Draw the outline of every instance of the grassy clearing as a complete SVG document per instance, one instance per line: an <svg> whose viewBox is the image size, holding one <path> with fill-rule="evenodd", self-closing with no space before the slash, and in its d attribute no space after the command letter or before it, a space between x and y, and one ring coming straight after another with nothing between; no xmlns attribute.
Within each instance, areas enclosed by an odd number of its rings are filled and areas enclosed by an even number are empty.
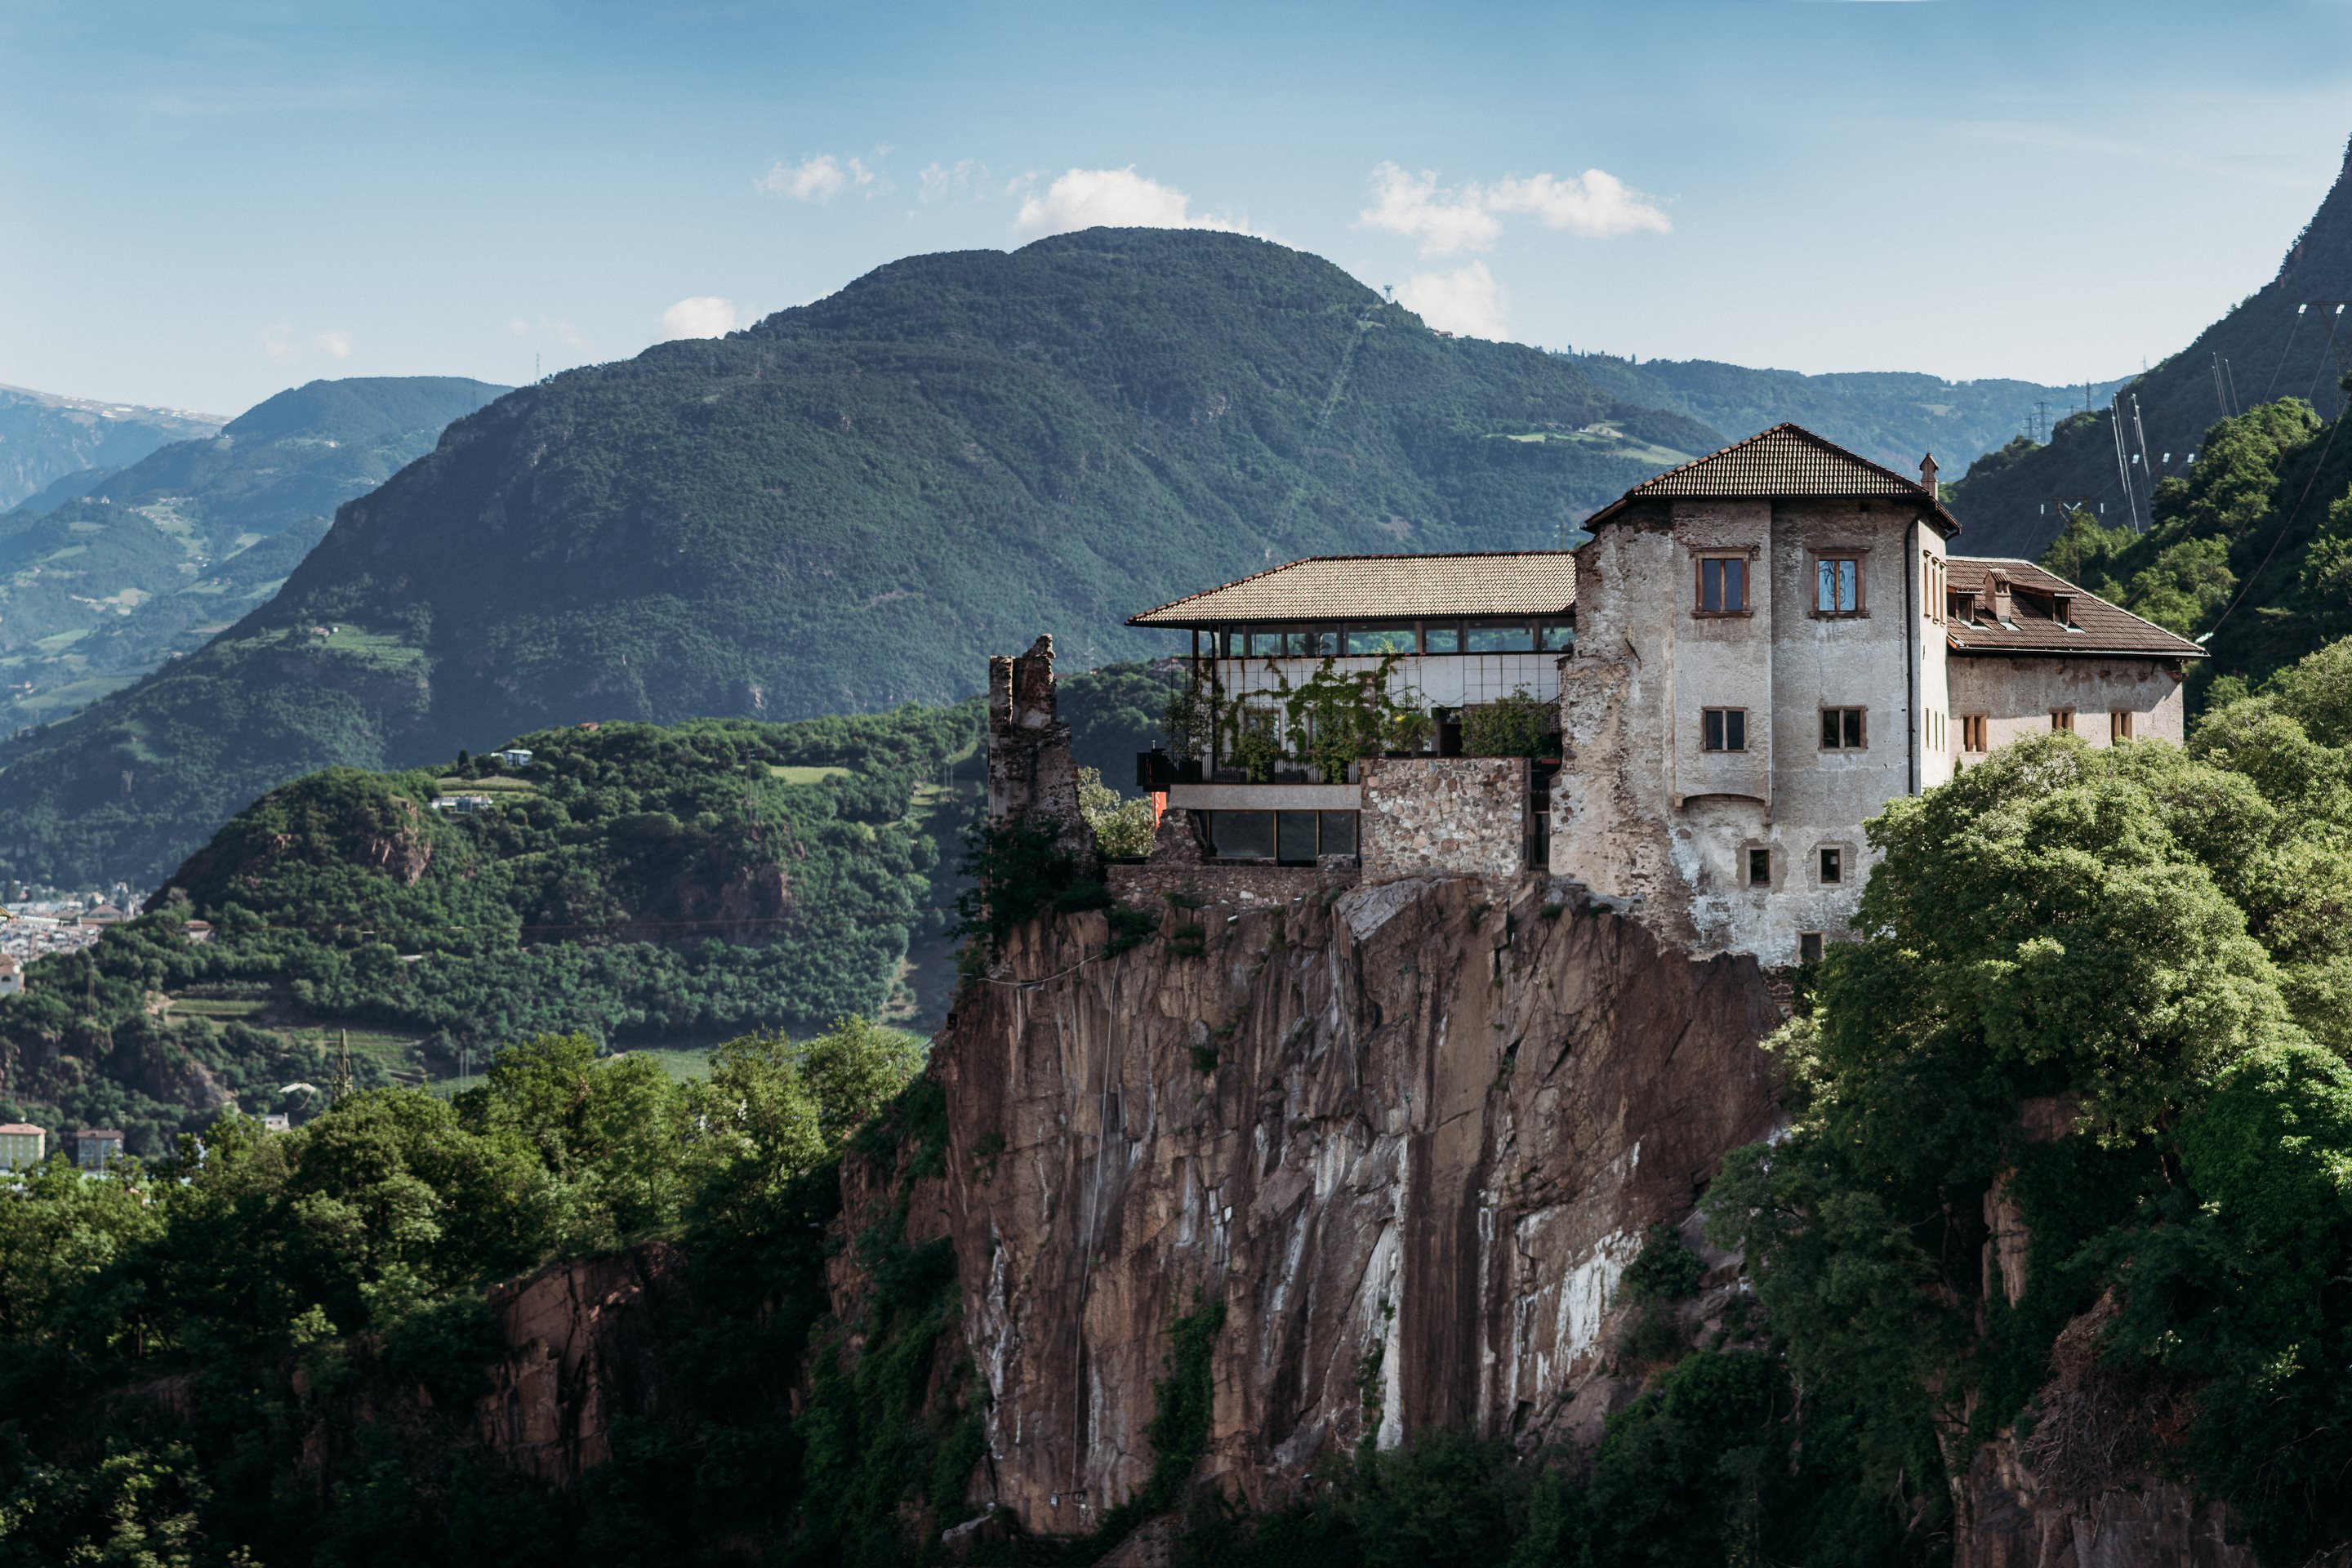
<svg viewBox="0 0 2352 1568"><path fill-rule="evenodd" d="M665 1048L635 1049L627 1054L654 1058L673 1079L683 1081L705 1079L709 1075L709 1051L703 1049Z"/></svg>
<svg viewBox="0 0 2352 1568"><path fill-rule="evenodd" d="M833 777L849 775L851 769L838 765L772 764L768 765L771 776L789 784L810 784Z"/></svg>
<svg viewBox="0 0 2352 1568"><path fill-rule="evenodd" d="M538 793L540 786L532 782L519 778L493 775L480 778L442 777L436 781L437 787L447 793Z"/></svg>
<svg viewBox="0 0 2352 1568"><path fill-rule="evenodd" d="M217 1019L249 1019L266 1011L269 1004L265 998L226 998L187 997L173 999L169 1011L175 1016L193 1016Z"/></svg>

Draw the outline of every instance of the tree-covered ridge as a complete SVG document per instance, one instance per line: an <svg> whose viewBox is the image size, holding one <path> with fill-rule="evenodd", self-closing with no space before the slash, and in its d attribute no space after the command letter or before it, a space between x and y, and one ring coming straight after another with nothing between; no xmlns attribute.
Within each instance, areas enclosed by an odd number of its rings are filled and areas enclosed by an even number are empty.
<svg viewBox="0 0 2352 1568"><path fill-rule="evenodd" d="M2015 440L2026 426L2081 405L2085 394L2104 399L2121 383L2060 386L1995 377L1958 383L1915 372L1811 373L1744 367L1707 360L1633 362L1601 353L1577 354L1579 370L1627 402L1672 408L1738 438L1790 420L1898 472L1915 472L1923 455L1933 452L1943 469L1956 473Z"/></svg>
<svg viewBox="0 0 2352 1568"><path fill-rule="evenodd" d="M2167 479L2155 490L2152 526L2142 534L2082 510L2072 512L2041 561L2048 568L2182 635L2209 640L2214 700L2226 701L2326 644L2352 633L2352 443L2342 439L2343 417L2324 426L2302 399L2282 399L2215 424L2204 436L2199 461L2185 476Z"/></svg>
<svg viewBox="0 0 2352 1568"><path fill-rule="evenodd" d="M478 408L505 389L461 378L410 377L320 381L276 395L212 435L163 446L125 467L88 476L70 497L46 492L0 519L0 732L64 716L191 650L267 600L326 531L334 510L431 448L449 421Z"/></svg>
<svg viewBox="0 0 2352 1568"><path fill-rule="evenodd" d="M704 1043L751 1027L804 1027L841 1014L880 1016L897 1003L899 969L917 931L940 927L932 879L959 837L970 789L953 777L977 743L977 704L782 724L710 720L668 729L625 724L526 734L527 769L474 757L444 773L375 773L334 768L276 789L236 816L155 896L149 917L107 932L94 949L35 963L24 994L0 1003L0 1104L53 1127L118 1125L149 1152L213 1116L226 1095L258 1111L280 1084L323 1071L320 1029L361 1030L371 1080L454 1073L462 1050L479 1059L501 1042L556 1029L633 1044ZM183 938L187 918L214 925L209 942ZM432 805L470 795L479 809Z"/></svg>
<svg viewBox="0 0 2352 1568"><path fill-rule="evenodd" d="M59 1159L0 1191L0 1563L118 1563L237 1568L261 1563L373 1564L893 1561L901 1475L940 1470L940 1511L961 1517L961 1481L977 1457L977 1417L957 1412L951 1331L956 1295L941 1254L875 1233L856 1243L877 1284L858 1321L835 1321L823 1279L845 1154L893 1170L940 1157L936 1100L904 1088L923 1059L920 1041L851 1018L809 1040L752 1034L719 1049L708 1079L677 1083L643 1057L606 1058L577 1035L520 1042L453 1100L412 1089L357 1092L288 1134L228 1116L158 1160L89 1180ZM484 1370L502 1348L484 1289L541 1264L640 1244L648 1268L667 1267L660 1337L634 1371L669 1391L650 1419L614 1423L614 1458L568 1494L527 1482L486 1445L475 1402L492 1392ZM860 1493L866 1468L894 1483L879 1502ZM906 1420L908 1405L929 1405L936 1430Z"/></svg>
<svg viewBox="0 0 2352 1568"><path fill-rule="evenodd" d="M1629 407L1592 385L1570 361L1516 345L1441 338L1327 262L1254 238L1202 232L1096 230L996 251L912 258L728 339L680 342L518 391L454 426L433 454L352 504L271 602L199 652L0 754L0 851L16 876L159 875L263 789L328 764L395 768L549 723L719 716L781 719L956 699L977 689L987 657L1055 629L1071 668L1165 651L1164 639L1122 626L1129 613L1279 560L1315 552L1539 546L1664 461L1719 445L1719 435L1682 416ZM1616 417L1639 438L1590 433Z"/></svg>

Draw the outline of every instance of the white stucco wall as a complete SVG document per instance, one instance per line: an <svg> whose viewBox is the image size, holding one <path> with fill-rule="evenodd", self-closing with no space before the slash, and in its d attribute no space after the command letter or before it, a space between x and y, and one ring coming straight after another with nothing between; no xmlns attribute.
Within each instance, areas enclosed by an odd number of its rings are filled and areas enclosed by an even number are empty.
<svg viewBox="0 0 2352 1568"><path fill-rule="evenodd" d="M2044 658L1963 653L1951 658L1952 749L1958 753L1963 741L1959 716L1980 713L1988 719L1988 750L2025 736L2050 731L2052 710L2071 708L2076 713L2075 734L2096 747L2110 743L2110 713L2120 709L2134 713L2134 739L2163 739L2178 743L2185 739L2185 703L2179 667L2146 659L2081 657ZM1953 758L1963 766L1981 758L1971 752Z"/></svg>

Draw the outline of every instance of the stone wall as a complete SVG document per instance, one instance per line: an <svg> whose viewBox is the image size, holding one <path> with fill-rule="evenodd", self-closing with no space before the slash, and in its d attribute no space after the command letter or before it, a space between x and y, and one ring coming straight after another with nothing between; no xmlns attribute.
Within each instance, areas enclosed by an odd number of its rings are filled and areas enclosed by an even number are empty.
<svg viewBox="0 0 2352 1568"><path fill-rule="evenodd" d="M1364 761L1360 765L1362 805L1360 848L1363 880L1368 883L1424 876L1512 877L1525 870L1529 827L1528 763L1525 758L1415 758Z"/></svg>

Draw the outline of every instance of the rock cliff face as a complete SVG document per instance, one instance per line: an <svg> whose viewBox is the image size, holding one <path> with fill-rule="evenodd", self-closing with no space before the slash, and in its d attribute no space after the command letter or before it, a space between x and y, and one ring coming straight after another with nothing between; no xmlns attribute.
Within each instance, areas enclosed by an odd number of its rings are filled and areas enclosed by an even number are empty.
<svg viewBox="0 0 2352 1568"><path fill-rule="evenodd" d="M1214 1417L1202 1475L1255 1500L1280 1495L1329 1448L1439 1425L1537 1443L1589 1429L1632 1389L1611 1374L1613 1287L1652 1222L1683 1222L1727 1150L1767 1134L1776 1120L1769 1061L1756 1045L1781 1016L1763 974L1744 957L1690 962L1629 921L1535 875L1504 883L1467 879L1394 881L1269 907L1171 909L1160 939L1108 959L1100 915L1019 931L993 973L963 992L931 1058L950 1110L949 1174L940 1194L965 1293L965 1336L993 1397L984 1490L1032 1531L1075 1533L1135 1491L1154 1465L1146 1432L1177 1319L1213 1301L1227 1311L1212 1359Z"/></svg>

